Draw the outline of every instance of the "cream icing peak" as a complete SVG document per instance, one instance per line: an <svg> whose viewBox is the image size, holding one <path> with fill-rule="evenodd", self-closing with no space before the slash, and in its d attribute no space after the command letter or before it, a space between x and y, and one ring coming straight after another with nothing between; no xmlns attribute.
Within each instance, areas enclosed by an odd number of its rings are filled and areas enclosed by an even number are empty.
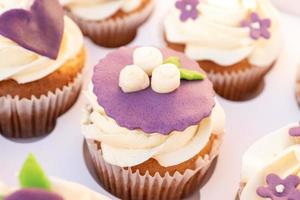
<svg viewBox="0 0 300 200"><path fill-rule="evenodd" d="M90 90L85 93L90 105L90 107L85 114L82 126L83 133L87 139L93 139L101 142L101 147L105 161L111 164L123 167L128 167L137 165L146 161L151 158L156 159L163 167L172 166L183 162L190 159L199 153L207 144L212 134L221 134L224 130L225 117L224 112L220 105L217 103L210 117L203 120L197 125L189 127L184 132L175 131L168 135L162 135L158 133L147 134L140 130L129 130L123 127L121 127L111 118L106 115L104 109L97 103L97 99L93 92L93 88L91 85L89 89Z"/></svg>
<svg viewBox="0 0 300 200"><path fill-rule="evenodd" d="M26 9L26 10L30 9L31 6L34 2L34 0L0 0L0 14L3 14L1 13L8 11L6 10L15 9Z"/></svg>
<svg viewBox="0 0 300 200"><path fill-rule="evenodd" d="M269 0L263 0L259 1L255 0L228 0L224 1L214 0L203 0L198 4L197 9L199 15L196 20L190 19L184 22L180 20L181 11L174 7L166 18L165 23L165 29L167 40L173 43L186 44L185 53L195 60L211 60L220 65L227 66L237 63L244 59L248 59L251 64L259 66L268 66L274 62L280 53L281 40L281 36L279 28L277 12L270 3ZM251 39L248 27L241 27L241 22L249 17L250 12L256 12L262 18L268 18L272 20L272 24L270 30L272 38L268 40L264 39L255 40Z"/></svg>
<svg viewBox="0 0 300 200"><path fill-rule="evenodd" d="M246 185L241 194L241 200L258 200L262 199L256 193L257 188L266 185L265 179L267 175L272 174L276 174L281 177L285 178L290 175L296 175L300 177L300 141L298 137L293 137L289 135L289 130L300 125L297 123L293 123L270 134L262 138L253 144L246 152L243 157L242 170L242 182L247 184Z"/></svg>
<svg viewBox="0 0 300 200"><path fill-rule="evenodd" d="M61 4L63 5L70 10L73 14L77 15L77 16L87 20L103 20L110 17L120 10L127 13L132 11L136 9L141 5L142 1L143 0L88 0L84 1L80 0L60 0Z"/></svg>

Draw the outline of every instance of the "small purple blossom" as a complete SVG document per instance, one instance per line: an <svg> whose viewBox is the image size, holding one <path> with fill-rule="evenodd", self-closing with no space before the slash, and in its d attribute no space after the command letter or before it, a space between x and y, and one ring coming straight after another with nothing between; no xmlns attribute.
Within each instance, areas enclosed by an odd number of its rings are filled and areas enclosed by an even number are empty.
<svg viewBox="0 0 300 200"><path fill-rule="evenodd" d="M250 19L242 21L241 24L242 27L248 27L250 30L250 37L255 40L257 40L261 37L266 38L264 39L269 39L271 36L269 29L271 26L271 21L269 18L261 19L257 13L253 12L252 12L250 16Z"/></svg>
<svg viewBox="0 0 300 200"><path fill-rule="evenodd" d="M289 135L293 137L300 137L300 123L299 126L291 128L289 131Z"/></svg>
<svg viewBox="0 0 300 200"><path fill-rule="evenodd" d="M180 20L184 22L191 18L191 19L195 20L197 19L199 14L197 9L198 3L199 5L199 0L178 0L175 5L177 9L179 9L181 11Z"/></svg>
<svg viewBox="0 0 300 200"><path fill-rule="evenodd" d="M300 179L298 176L292 175L288 176L286 179L282 179L278 176L275 174L270 174L266 177L266 181L268 185L267 187L260 187L257 189L257 193L260 197L265 198L269 198L272 200L300 200L300 191L296 189L298 188L297 187L300 183Z"/></svg>

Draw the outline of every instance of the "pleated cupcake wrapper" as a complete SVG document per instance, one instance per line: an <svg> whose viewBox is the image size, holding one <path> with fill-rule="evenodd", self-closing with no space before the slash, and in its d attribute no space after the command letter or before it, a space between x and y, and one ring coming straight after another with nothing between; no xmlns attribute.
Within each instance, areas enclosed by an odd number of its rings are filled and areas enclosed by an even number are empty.
<svg viewBox="0 0 300 200"><path fill-rule="evenodd" d="M85 20L73 15L70 11L66 11L69 16L78 24L84 34L92 39L96 44L107 47L117 47L125 45L132 41L135 38L138 27L146 21L150 15L154 7L154 1L152 0L141 10L133 13L123 17L118 17L114 19L110 19L101 21L95 21Z"/></svg>
<svg viewBox="0 0 300 200"><path fill-rule="evenodd" d="M212 162L216 157L218 155L223 134L220 134L214 142L210 154L198 159L195 163L195 167L192 169L188 169L182 174L176 171L174 175L167 173L162 177L158 172L152 177L147 171L143 176L139 171L134 172L130 167L125 169L120 167L111 165L105 162L103 158L101 149L98 149L97 145L94 140L87 139L89 149L97 175L104 188L116 196L124 200L176 200L190 195L198 189L202 181Z"/></svg>
<svg viewBox="0 0 300 200"><path fill-rule="evenodd" d="M212 72L207 72L209 79L213 82L215 91L221 96L227 99L234 100L242 100L252 95L262 82L265 76L272 67L272 66L268 67L252 67L248 69L242 70L235 72L224 73L211 71Z"/></svg>
<svg viewBox="0 0 300 200"><path fill-rule="evenodd" d="M242 192L246 185L246 183L242 183L241 181L240 186L237 193L236 198L235 200L240 200Z"/></svg>
<svg viewBox="0 0 300 200"><path fill-rule="evenodd" d="M73 82L65 86L61 89L57 89L54 93L49 91L47 95L42 95L39 99L33 96L29 99L23 98L21 99L17 96L14 97L10 96L4 96L0 97L0 134L6 137L11 138L28 138L39 137L47 134L53 130L56 123L56 119L65 112L75 103L80 92L82 80L82 76L80 73L74 80Z"/></svg>

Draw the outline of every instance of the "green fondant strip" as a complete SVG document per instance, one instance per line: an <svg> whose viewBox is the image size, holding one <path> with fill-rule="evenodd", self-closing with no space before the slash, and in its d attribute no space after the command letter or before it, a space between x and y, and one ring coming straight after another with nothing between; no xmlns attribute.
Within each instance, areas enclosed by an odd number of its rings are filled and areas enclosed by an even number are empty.
<svg viewBox="0 0 300 200"><path fill-rule="evenodd" d="M196 71L190 70L183 68L181 68L181 63L180 58L175 56L170 56L172 57L168 57L164 62L164 64L173 64L177 66L179 68L181 76L181 79L186 80L192 81L193 80L204 80L206 77L207 76L203 74Z"/></svg>
<svg viewBox="0 0 300 200"><path fill-rule="evenodd" d="M180 70L180 73L181 79L186 80L204 80L206 77L206 75L196 71L186 69L182 68L178 69Z"/></svg>
<svg viewBox="0 0 300 200"><path fill-rule="evenodd" d="M182 66L181 65L180 58L179 58L175 56L170 56L172 57L168 57L164 62L164 64L173 64L177 66L178 67Z"/></svg>
<svg viewBox="0 0 300 200"><path fill-rule="evenodd" d="M24 188L35 188L50 189L51 185L49 179L35 158L34 155L30 154L24 164L20 172L19 177L20 186Z"/></svg>

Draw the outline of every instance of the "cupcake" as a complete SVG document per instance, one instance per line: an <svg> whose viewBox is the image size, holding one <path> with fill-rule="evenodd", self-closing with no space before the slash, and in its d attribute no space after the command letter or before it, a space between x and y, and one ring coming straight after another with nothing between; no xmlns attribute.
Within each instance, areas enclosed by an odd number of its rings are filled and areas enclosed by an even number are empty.
<svg viewBox="0 0 300 200"><path fill-rule="evenodd" d="M264 199L277 200L299 200L300 198L300 141L300 125L297 123L293 123L270 134L265 136L252 145L244 154L242 166L242 177L239 195L239 200L260 200Z"/></svg>
<svg viewBox="0 0 300 200"><path fill-rule="evenodd" d="M84 34L97 44L106 47L119 47L128 44L135 38L138 29L148 18L153 10L154 4L154 0L87 0L83 1L77 0L60 0L67 13L79 26Z"/></svg>
<svg viewBox="0 0 300 200"><path fill-rule="evenodd" d="M69 18L64 16L64 12L57 0L34 0L10 1L2 0L0 3L0 111L0 132L3 136L13 138L29 138L41 136L51 132L55 125L57 117L66 112L75 102L80 92L82 75L82 71L85 61L85 55L83 47L83 36L76 24Z"/></svg>
<svg viewBox="0 0 300 200"><path fill-rule="evenodd" d="M108 200L109 198L103 196L89 189L84 186L74 183L62 180L55 178L50 178L45 174L43 170L40 166L35 159L34 155L29 155L20 172L19 179L20 187L10 187L0 183L0 199L7 200L75 200Z"/></svg>
<svg viewBox="0 0 300 200"><path fill-rule="evenodd" d="M166 17L164 25L165 29L165 39L169 47L183 52L192 59L196 60L207 73L214 86L217 93L223 97L232 100L244 100L250 98L258 89L262 82L264 77L274 64L279 56L282 42L277 12L268 0L242 0L244 1L232 0L223 1L215 0L177 0L174 7Z"/></svg>
<svg viewBox="0 0 300 200"><path fill-rule="evenodd" d="M82 130L87 142L94 166L100 181L104 188L121 199L180 199L191 194L198 188L210 166L218 154L224 131L225 116L223 110L215 97L212 84L206 77L205 73L196 62L189 59L183 54L166 48L160 49L153 47L141 47L135 48L123 47L109 54L95 66L93 77L89 90L85 92L88 100L82 125Z"/></svg>

